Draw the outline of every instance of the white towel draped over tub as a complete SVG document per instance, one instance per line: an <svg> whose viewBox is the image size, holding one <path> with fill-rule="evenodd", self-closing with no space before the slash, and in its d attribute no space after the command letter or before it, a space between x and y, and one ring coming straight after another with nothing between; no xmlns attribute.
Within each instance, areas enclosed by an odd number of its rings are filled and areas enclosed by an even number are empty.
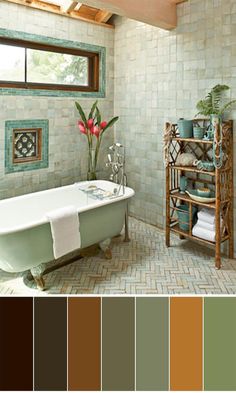
<svg viewBox="0 0 236 393"><path fill-rule="evenodd" d="M55 259L59 258L68 253L80 248L81 244L80 230L79 226L79 219L77 209L73 206L67 206L47 213L47 217L49 220L51 226L51 230L53 241L53 250Z"/></svg>

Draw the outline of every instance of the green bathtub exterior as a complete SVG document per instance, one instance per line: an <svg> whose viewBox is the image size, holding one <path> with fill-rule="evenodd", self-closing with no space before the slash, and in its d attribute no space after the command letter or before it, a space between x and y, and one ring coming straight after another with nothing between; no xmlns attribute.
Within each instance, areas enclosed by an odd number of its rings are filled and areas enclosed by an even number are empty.
<svg viewBox="0 0 236 393"><path fill-rule="evenodd" d="M50 224L46 223L32 228L4 235L0 235L0 268L8 272L21 272L51 261L54 259L53 252L53 242L51 233ZM120 201L111 203L97 208L88 210L79 214L81 239L81 249L115 236L119 234L123 228L128 199L125 199Z"/></svg>

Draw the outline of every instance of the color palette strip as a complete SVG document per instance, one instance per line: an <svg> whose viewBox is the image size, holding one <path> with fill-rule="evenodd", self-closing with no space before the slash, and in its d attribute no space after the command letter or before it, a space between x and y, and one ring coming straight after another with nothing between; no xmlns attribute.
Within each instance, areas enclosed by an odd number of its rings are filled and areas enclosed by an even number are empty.
<svg viewBox="0 0 236 393"><path fill-rule="evenodd" d="M0 297L0 390L11 391L131 391L188 391L204 390L215 391L236 391L236 298L232 297L106 297L70 297L10 298Z"/></svg>

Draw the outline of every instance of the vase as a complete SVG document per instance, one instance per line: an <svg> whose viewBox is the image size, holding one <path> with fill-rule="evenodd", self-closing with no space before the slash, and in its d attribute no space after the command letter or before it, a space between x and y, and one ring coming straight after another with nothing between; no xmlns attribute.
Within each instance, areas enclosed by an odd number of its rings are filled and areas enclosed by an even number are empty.
<svg viewBox="0 0 236 393"><path fill-rule="evenodd" d="M180 176L180 192L181 194L185 194L186 188L187 190L188 180L186 176L185 176Z"/></svg>
<svg viewBox="0 0 236 393"><path fill-rule="evenodd" d="M181 138L192 138L193 136L193 121L191 120L187 120L180 118L182 119L179 119L177 124L178 126L179 134Z"/></svg>
<svg viewBox="0 0 236 393"><path fill-rule="evenodd" d="M88 163L87 180L89 181L93 180L97 180L96 167L96 150L91 148L89 150L88 159Z"/></svg>
<svg viewBox="0 0 236 393"><path fill-rule="evenodd" d="M195 139L203 139L205 131L205 127L194 126L193 130L193 134Z"/></svg>
<svg viewBox="0 0 236 393"><path fill-rule="evenodd" d="M180 229L184 231L188 231L189 229L190 215L189 206L180 204L182 205L177 206L178 210L177 209L177 213L179 224ZM197 211L197 208L193 206L192 209L192 222L194 221L194 217Z"/></svg>

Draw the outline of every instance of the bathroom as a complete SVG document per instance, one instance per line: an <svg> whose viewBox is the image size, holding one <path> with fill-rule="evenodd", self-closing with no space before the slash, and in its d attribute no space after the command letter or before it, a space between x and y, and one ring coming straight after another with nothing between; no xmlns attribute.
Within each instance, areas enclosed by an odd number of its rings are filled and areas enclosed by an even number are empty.
<svg viewBox="0 0 236 393"><path fill-rule="evenodd" d="M106 164L110 146L116 141L125 146L125 166L128 186L136 192L129 202L129 230L130 242L123 242L123 234L112 239L112 259L106 259L96 245L83 253L83 258L74 257L74 262L54 270L54 261L50 262L49 271L45 276L45 293L186 293L235 293L236 263L224 255L221 270L215 270L214 253L207 247L173 236L170 249L165 247L165 234L166 178L163 154L163 135L166 122L176 123L179 118L193 119L197 113L196 104L217 84L231 86L226 98L233 100L236 96L236 6L234 0L188 0L177 5L177 27L164 29L159 20L156 26L126 16L110 15L110 19L102 23L87 21L66 16L25 5L23 1L5 0L0 3L0 37L41 42L51 45L59 39L61 47L81 43L84 50L101 50L100 88L98 92L52 91L46 93L38 90L0 87L0 200L71 185L86 180L88 169L88 150L86 137L79 132L78 123L80 116L74 102L78 102L87 114L96 100L104 122L116 116L120 117L114 126L106 131L99 154L97 173L99 179L109 179L111 173ZM13 169L9 152L11 142L6 130L9 121L26 128L36 120L44 120L48 126L48 138L42 146L48 153L43 166L29 166L27 170ZM0 293L20 294L37 292L33 281L25 278L25 272L11 273L0 271ZM232 106L225 118L234 120L236 116L236 107Z"/></svg>

